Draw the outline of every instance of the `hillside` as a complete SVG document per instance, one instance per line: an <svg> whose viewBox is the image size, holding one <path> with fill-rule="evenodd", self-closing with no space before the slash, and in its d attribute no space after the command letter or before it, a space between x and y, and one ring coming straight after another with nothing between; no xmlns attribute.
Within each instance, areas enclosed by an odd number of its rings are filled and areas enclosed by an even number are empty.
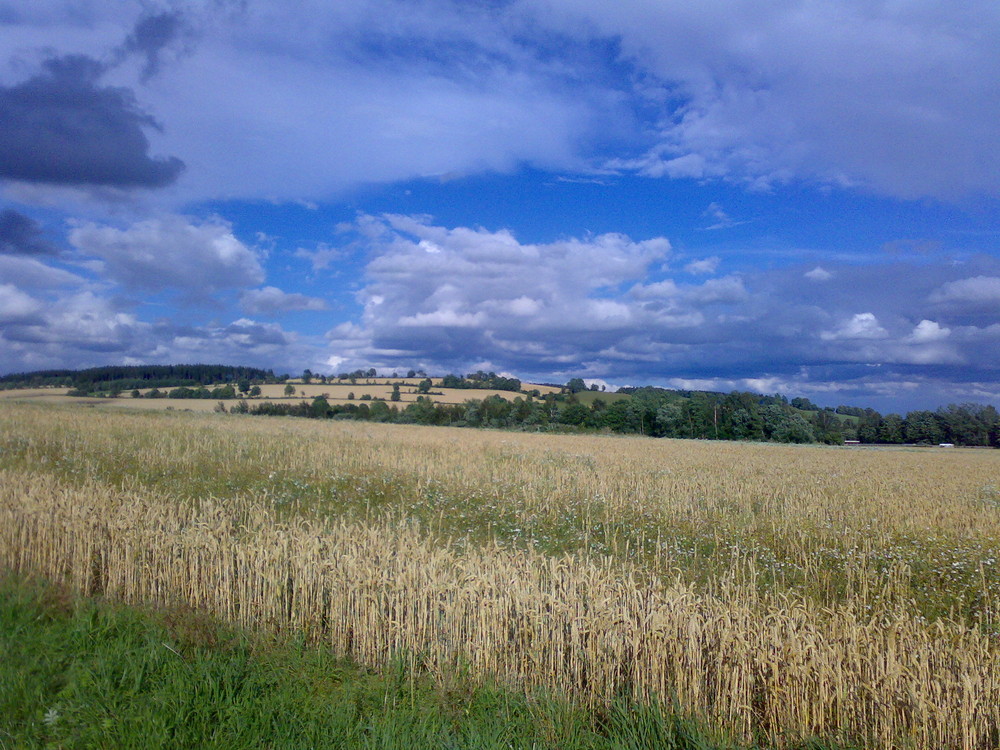
<svg viewBox="0 0 1000 750"><path fill-rule="evenodd" d="M254 414L541 431L599 431L656 437L806 443L916 444L1000 447L1000 415L994 407L977 404L951 404L933 411L913 411L904 417L857 406L820 407L806 398L738 392L675 390L650 386L625 388L613 393L594 390L577 377L564 385L530 383L491 372L429 377L425 372L409 371L406 375L378 376L374 369L320 376L307 370L299 377L275 376L271 370L211 365L175 365L139 367L110 367L76 371L46 371L4 376L0 382L7 395L51 400L75 397L96 405L152 409L165 408Z"/></svg>

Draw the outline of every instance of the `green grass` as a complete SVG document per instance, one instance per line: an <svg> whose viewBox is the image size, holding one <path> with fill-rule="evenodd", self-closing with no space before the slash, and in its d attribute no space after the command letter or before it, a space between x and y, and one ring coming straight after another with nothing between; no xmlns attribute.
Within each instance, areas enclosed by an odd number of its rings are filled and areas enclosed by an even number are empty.
<svg viewBox="0 0 1000 750"><path fill-rule="evenodd" d="M459 676L445 684L407 669L404 659L381 675L333 657L328 651L294 642L275 642L228 630L198 614L182 610L145 611L94 600L77 601L53 586L5 577L0 588L0 748L471 748L634 749L708 750L730 746L709 741L688 722L653 708L615 701L606 711L589 712L560 700L471 685Z"/></svg>
<svg viewBox="0 0 1000 750"><path fill-rule="evenodd" d="M619 401L626 401L632 398L631 394L624 393L592 391L588 390L574 394L579 402L589 407L597 400L601 400L606 404L610 404Z"/></svg>

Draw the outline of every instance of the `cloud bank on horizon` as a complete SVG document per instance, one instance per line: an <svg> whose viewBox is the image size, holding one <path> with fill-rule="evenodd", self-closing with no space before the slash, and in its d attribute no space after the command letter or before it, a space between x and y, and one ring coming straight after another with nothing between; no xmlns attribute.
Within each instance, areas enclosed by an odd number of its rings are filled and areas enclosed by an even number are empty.
<svg viewBox="0 0 1000 750"><path fill-rule="evenodd" d="M476 4L447 0L240 2L41 0L29 4L0 1L0 333L0 372L142 362L216 361L297 370L336 371L358 367L460 371L483 367L554 382L578 376L617 383L797 393L827 404L851 402L901 409L967 400L1000 402L1000 90L1000 9L994 2L804 3L515 0Z"/></svg>

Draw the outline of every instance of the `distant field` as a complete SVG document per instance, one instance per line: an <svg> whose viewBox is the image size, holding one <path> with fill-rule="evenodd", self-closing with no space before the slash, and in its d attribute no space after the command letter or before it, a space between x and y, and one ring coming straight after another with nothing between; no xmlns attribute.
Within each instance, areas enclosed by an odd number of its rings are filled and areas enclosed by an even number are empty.
<svg viewBox="0 0 1000 750"><path fill-rule="evenodd" d="M291 632L371 667L382 668L402 657L444 685L495 678L520 689L553 691L600 712L615 697L663 705L746 745L788 747L812 738L859 748L972 749L995 746L1000 721L1000 451L925 449L856 450L834 447L532 434L366 423L81 408L0 400L0 567L46 575L88 592L136 602L181 602L243 627Z"/></svg>
<svg viewBox="0 0 1000 750"><path fill-rule="evenodd" d="M390 401L394 383L407 383L400 388L400 406L413 402L421 395L416 389L422 378L365 378L352 385L349 381L335 381L325 384L315 383L305 384L297 380L288 381L295 389L294 396L285 396L285 384L261 385L261 397L247 400L251 403L260 399L293 404L323 395L332 403L361 403L362 396ZM124 392L116 398L67 397L68 388L37 388L26 389L0 390L0 398L17 400L22 399L38 400L51 403L70 403L113 408L133 408L147 410L213 411L219 402L215 399L136 399L131 397L131 392ZM498 396L511 401L517 398L526 398L525 394L508 391L481 389L440 389L440 379L433 379L432 393L423 396L442 404L460 404L470 400L481 400L491 396ZM558 387L524 384L526 390L538 389L540 393L559 392ZM152 389L138 389L143 396ZM236 401L226 400L227 408ZM353 392L354 400L347 398ZM163 387L164 392L172 389Z"/></svg>
<svg viewBox="0 0 1000 750"><path fill-rule="evenodd" d="M292 399L293 403L304 398L311 399L325 394L330 402L349 402L348 394L353 393L357 401L364 395L389 401L393 391L392 382L385 379L371 379L370 383L366 380L360 380L353 386L349 382L328 384L309 384L293 383L297 398ZM481 400L489 396L496 395L506 399L525 398L525 394L508 391L477 389L442 389L438 386L432 386L433 392L424 396L438 403L462 403L469 400ZM285 384L261 385L262 397L285 400ZM416 391L418 380L400 388L400 403L414 402L420 394ZM529 390L535 386L524 386Z"/></svg>
<svg viewBox="0 0 1000 750"><path fill-rule="evenodd" d="M70 390L67 388L23 388L21 389L0 389L0 399L31 399L38 398L51 399L65 395Z"/></svg>
<svg viewBox="0 0 1000 750"><path fill-rule="evenodd" d="M582 403L588 406L600 399L606 403L610 403L621 400L627 400L632 397L626 393L603 392L586 390L576 394L576 398Z"/></svg>

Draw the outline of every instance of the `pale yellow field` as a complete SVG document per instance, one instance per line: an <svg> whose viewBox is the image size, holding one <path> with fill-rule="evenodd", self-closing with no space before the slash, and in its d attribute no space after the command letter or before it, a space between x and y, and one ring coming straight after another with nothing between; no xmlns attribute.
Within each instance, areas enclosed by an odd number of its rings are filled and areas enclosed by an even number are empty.
<svg viewBox="0 0 1000 750"><path fill-rule="evenodd" d="M349 402L348 393L354 393L356 402L364 395L369 395L373 398L379 398L389 401L393 390L391 384L381 383L368 384L360 379L356 385L352 385L348 382L328 384L308 384L294 383L296 397L293 402L299 401L303 398L311 399L325 394L330 402ZM438 392L429 394L425 397L439 403L462 403L469 400L481 400L489 396L496 395L506 399L525 398L523 394L506 391L479 389L447 389L443 391L437 387L431 389ZM261 385L262 397L274 399L285 400L285 384ZM414 383L400 388L400 403L415 402L419 394L416 387L418 379Z"/></svg>
<svg viewBox="0 0 1000 750"><path fill-rule="evenodd" d="M67 401L71 398L73 402L82 401L87 405L104 409L132 409L148 411L181 411L210 412L216 410L219 401L210 399L134 399L126 397L120 397L116 399L79 399L68 396ZM235 401L226 401L227 409L235 403Z"/></svg>
<svg viewBox="0 0 1000 750"><path fill-rule="evenodd" d="M992 746L1000 721L1000 450L886 449L882 450L535 434L228 415L68 408L0 402L0 565L61 578L82 589L134 601L183 601L248 627L292 629L375 667L404 652L445 681L456 669L522 686L555 689L594 704L623 693L648 701L670 695L677 709L749 741L755 737L782 748L808 737L847 738L860 747L973 750Z"/></svg>
<svg viewBox="0 0 1000 750"><path fill-rule="evenodd" d="M0 398L17 400L41 398L51 399L59 396L63 396L70 390L67 388L23 388L21 389L12 389L0 390Z"/></svg>
<svg viewBox="0 0 1000 750"><path fill-rule="evenodd" d="M336 381L325 384L316 383L304 384L296 380L289 381L295 388L294 397L285 396L285 384L262 385L260 398L293 404L325 395L331 403L352 403L347 394L354 393L353 402L361 403L360 398L365 395L390 401L393 389L391 383L406 382L401 388L399 405L415 402L421 394L416 392L420 378L406 379L373 378L360 380L353 386L349 381ZM15 400L38 400L50 403L71 403L90 406L163 410L213 411L219 401L210 399L133 399L129 390L116 398L83 398L66 396L68 388L24 389L0 390L0 398ZM511 401L517 398L527 398L523 394L506 391L483 389L441 389L435 384L434 392L425 396L435 402L447 404L460 404L470 400L481 400L494 395ZM525 384L526 390L536 389L543 393L560 391L554 387ZM225 400L228 410L237 400ZM143 396L152 389L138 389ZM251 404L256 399L247 399ZM167 392L170 388L159 389Z"/></svg>
<svg viewBox="0 0 1000 750"><path fill-rule="evenodd" d="M382 385L390 388L393 383L401 383L415 389L424 378L407 378L403 377L397 378L376 377L374 378L358 378L356 382L360 385ZM560 393L561 387L523 382L522 390L538 390L540 394L553 393ZM442 378L431 378L433 390L440 390ZM350 385L350 381L331 379L328 384L335 385ZM288 382L298 386L302 383L301 378L290 378ZM501 394L511 392L499 391L494 391ZM309 385L316 385L315 380Z"/></svg>

